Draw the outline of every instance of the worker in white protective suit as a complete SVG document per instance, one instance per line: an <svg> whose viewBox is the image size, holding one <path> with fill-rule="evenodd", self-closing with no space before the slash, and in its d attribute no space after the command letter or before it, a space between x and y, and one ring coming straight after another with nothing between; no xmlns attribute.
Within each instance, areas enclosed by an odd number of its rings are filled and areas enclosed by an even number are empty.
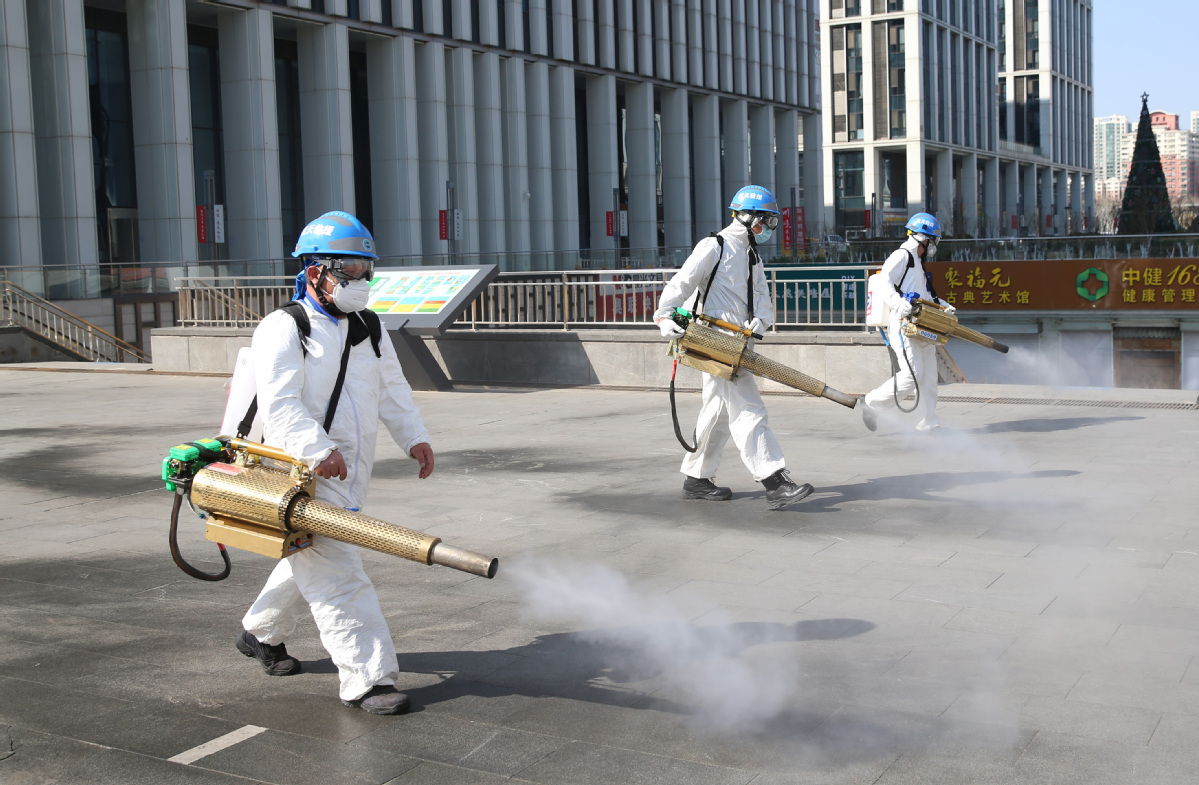
<svg viewBox="0 0 1199 785"><path fill-rule="evenodd" d="M670 318L674 308L681 306L761 333L774 322L774 307L757 246L768 242L780 215L771 191L753 184L739 190L730 203L734 220L717 235L702 240L664 289L654 318L665 338L679 338L685 331ZM681 471L685 475L682 494L684 499L723 501L731 498L731 489L714 484L725 444L731 435L752 478L765 486L768 505L776 510L807 497L814 490L810 484L797 485L790 477L780 445L768 425L768 414L753 374L742 368L731 382L710 374L703 374L701 408L696 428L697 450L684 456Z"/></svg>
<svg viewBox="0 0 1199 785"><path fill-rule="evenodd" d="M889 312L886 339L898 369L894 376L867 394L859 405L866 427L872 431L877 429L879 411L896 407L916 388L918 399L915 405L920 417L916 427L919 431L930 431L939 427L936 406L938 394L938 370L935 344L922 340L914 340L900 333L903 321L912 311L910 298L916 297L939 303L952 315L956 309L936 295L929 275L924 265L935 255L941 232L940 222L929 213L917 213L907 222L908 238L885 262L880 273L888 284L883 290Z"/></svg>
<svg viewBox="0 0 1199 785"><path fill-rule="evenodd" d="M380 419L402 450L417 461L421 480L432 474L434 460L429 438L392 344L377 326L379 317L365 309L376 256L370 233L353 215L331 211L305 226L292 256L302 256L306 270L297 279L297 298L309 320L310 334L305 339L298 328L299 319L280 309L267 315L253 333L252 349L259 409L263 419L263 441L313 468L318 477L315 498L355 511L363 508L371 476ZM377 714L399 714L408 710L411 701L394 687L398 674L397 654L372 582L365 574L358 547L316 535L312 546L280 561L243 620L237 647L244 655L256 657L270 676L299 673L300 664L284 648L303 618L311 612L323 644L339 671L341 702ZM348 341L350 345L343 385L327 432L324 426Z"/></svg>

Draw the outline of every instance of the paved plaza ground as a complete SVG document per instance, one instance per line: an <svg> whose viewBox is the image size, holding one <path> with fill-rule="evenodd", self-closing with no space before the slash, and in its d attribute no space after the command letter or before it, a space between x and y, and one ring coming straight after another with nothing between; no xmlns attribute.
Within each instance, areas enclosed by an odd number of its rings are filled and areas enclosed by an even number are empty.
<svg viewBox="0 0 1199 785"><path fill-rule="evenodd" d="M309 623L289 646L305 673L272 679L233 648L240 619L274 562L234 550L232 577L218 584L191 580L172 564L166 544L171 497L156 478L170 445L215 433L225 396L222 377L0 369L0 783L31 783L564 783L772 785L779 783L1195 783L1199 768L1199 525L1196 515L1198 417L1192 393L943 387L942 433L920 437L891 425L869 434L854 411L808 396L769 396L770 417L796 479L813 483L817 493L793 508L773 513L730 445L718 480L736 492L730 503L684 502L666 393L599 389L473 389L416 395L437 451L434 477L418 482L415 467L384 435L366 512L501 559L494 581L364 551L399 652L400 684L416 705L407 717L377 717L339 704L334 669ZM196 517L185 514L181 544L186 556L212 570L219 562ZM699 396L679 398L689 435Z"/></svg>

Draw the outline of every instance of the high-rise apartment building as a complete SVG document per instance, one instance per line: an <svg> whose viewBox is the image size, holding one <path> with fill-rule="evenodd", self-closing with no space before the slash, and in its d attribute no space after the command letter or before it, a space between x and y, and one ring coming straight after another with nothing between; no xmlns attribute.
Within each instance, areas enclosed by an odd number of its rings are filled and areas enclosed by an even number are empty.
<svg viewBox="0 0 1199 785"><path fill-rule="evenodd" d="M730 195L749 181L773 188L785 204L801 183L799 139L819 150L815 0L223 0L0 0L0 101L0 171L16 173L0 185L0 242L7 264L97 264L108 261L277 260L287 256L302 225L328 209L346 209L363 217L386 256L485 254L507 266L537 268L593 258L611 264L613 250L682 248L726 222ZM819 199L819 156L807 160L809 197Z"/></svg>
<svg viewBox="0 0 1199 785"><path fill-rule="evenodd" d="M1130 162L1125 156L1131 154L1131 148L1125 146L1125 140L1132 132L1132 126L1128 117L1120 114L1094 119L1094 186L1096 198L1111 199L1119 198L1122 194Z"/></svg>
<svg viewBox="0 0 1199 785"><path fill-rule="evenodd" d="M826 222L841 229L863 228L877 234L898 231L908 215L921 209L936 214L950 235L1060 234L1092 224L1091 0L823 0L821 38Z"/></svg>

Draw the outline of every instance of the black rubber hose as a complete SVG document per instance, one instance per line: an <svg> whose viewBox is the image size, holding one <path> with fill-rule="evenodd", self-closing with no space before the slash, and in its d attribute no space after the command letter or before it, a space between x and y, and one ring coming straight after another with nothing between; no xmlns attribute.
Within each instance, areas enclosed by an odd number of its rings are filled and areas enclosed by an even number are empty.
<svg viewBox="0 0 1199 785"><path fill-rule="evenodd" d="M224 563L224 570L219 573L207 573L199 570L189 564L183 557L178 547L177 538L178 517L183 497L181 493L176 493L171 516L171 523L169 533L169 547L174 562L183 572L196 579L213 582L223 580L228 577L231 571L231 561L223 544L218 543L218 548Z"/></svg>
<svg viewBox="0 0 1199 785"><path fill-rule="evenodd" d="M678 419L675 395L675 377L677 370L678 361L675 360L672 372L669 389L669 393L674 430L676 437L681 445L687 452L692 453L696 452L698 448L698 441L694 430L692 439L697 442L694 446L688 444L682 434Z"/></svg>

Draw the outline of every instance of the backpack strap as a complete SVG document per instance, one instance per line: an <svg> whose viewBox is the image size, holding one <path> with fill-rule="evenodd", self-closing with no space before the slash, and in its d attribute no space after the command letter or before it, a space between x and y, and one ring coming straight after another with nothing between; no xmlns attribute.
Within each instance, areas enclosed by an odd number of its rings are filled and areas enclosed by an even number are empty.
<svg viewBox="0 0 1199 785"><path fill-rule="evenodd" d="M934 302L940 299L935 289L931 272L924 268L924 272L928 289L933 298ZM904 250L908 253L909 259L905 269L904 275L901 279L901 284L907 275L914 267L915 263L915 257L911 250L905 248ZM904 293L899 285L894 286L898 292L902 297Z"/></svg>
<svg viewBox="0 0 1199 785"><path fill-rule="evenodd" d="M697 302L695 310L700 313L703 313L703 307L717 272L723 259L723 255L725 242L723 236L718 232L711 232L709 236L716 239L719 249L718 259L710 275L703 291L703 295Z"/></svg>

